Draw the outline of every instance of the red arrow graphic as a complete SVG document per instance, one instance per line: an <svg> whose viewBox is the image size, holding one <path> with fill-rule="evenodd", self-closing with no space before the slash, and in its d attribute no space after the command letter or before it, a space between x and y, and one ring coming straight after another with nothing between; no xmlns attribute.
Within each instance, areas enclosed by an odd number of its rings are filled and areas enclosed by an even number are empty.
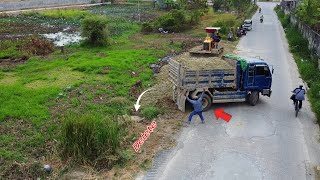
<svg viewBox="0 0 320 180"><path fill-rule="evenodd" d="M229 114L224 112L224 108L221 108L214 110L214 113L216 117L216 121L217 120L220 118L227 122L229 122L232 117L233 116Z"/></svg>

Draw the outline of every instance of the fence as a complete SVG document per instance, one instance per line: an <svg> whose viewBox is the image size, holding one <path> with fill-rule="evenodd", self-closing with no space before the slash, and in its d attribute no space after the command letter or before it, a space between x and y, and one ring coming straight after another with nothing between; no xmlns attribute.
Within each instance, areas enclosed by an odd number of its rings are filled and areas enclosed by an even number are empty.
<svg viewBox="0 0 320 180"><path fill-rule="evenodd" d="M292 14L290 10L283 6L281 6L285 13L289 15L290 15L290 23L298 27L299 31L302 33L303 37L307 39L309 44L308 43L308 48L311 50L313 58L319 59L318 60L318 67L320 70L320 34L311 29L309 26L299 20L296 16Z"/></svg>
<svg viewBox="0 0 320 180"><path fill-rule="evenodd" d="M0 12L3 11L9 11L25 9L36 8L46 7L55 6L62 6L73 5L82 4L99 3L103 1L99 0L44 0L46 1L38 0L27 0L29 1L24 1L6 2L0 2Z"/></svg>
<svg viewBox="0 0 320 180"><path fill-rule="evenodd" d="M302 33L303 37L307 39L309 43L309 49L311 49L313 54L313 56L318 56L316 57L320 58L320 35L316 32L312 30L309 26L298 20L298 18L293 15L291 15L290 18L290 22L298 27L300 32ZM320 64L319 67L320 69Z"/></svg>

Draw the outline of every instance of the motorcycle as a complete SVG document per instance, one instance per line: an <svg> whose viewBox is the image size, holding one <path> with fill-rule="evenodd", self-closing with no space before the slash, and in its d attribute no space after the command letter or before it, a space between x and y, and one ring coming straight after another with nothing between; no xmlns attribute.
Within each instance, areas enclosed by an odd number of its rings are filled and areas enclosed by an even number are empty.
<svg viewBox="0 0 320 180"><path fill-rule="evenodd" d="M240 37L246 35L246 31L243 29L239 29L237 33L237 36Z"/></svg>
<svg viewBox="0 0 320 180"><path fill-rule="evenodd" d="M263 19L261 18L260 17L260 22L263 23Z"/></svg>

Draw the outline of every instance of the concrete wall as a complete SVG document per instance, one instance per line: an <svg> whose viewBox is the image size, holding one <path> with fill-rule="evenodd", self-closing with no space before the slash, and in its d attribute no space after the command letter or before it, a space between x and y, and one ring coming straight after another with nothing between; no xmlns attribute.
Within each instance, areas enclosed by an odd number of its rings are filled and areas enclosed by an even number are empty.
<svg viewBox="0 0 320 180"><path fill-rule="evenodd" d="M25 1L7 2L0 2L0 11L9 11L25 9L33 8L37 8L55 6L64 6L68 5L85 4L89 4L93 2L98 3L102 2L100 1L102 0L27 0L29 1Z"/></svg>

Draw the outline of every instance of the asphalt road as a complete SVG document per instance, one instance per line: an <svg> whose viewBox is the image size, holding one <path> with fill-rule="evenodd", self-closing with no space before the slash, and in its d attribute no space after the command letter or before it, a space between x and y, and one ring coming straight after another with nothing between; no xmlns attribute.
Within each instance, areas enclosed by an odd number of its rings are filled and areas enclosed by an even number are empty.
<svg viewBox="0 0 320 180"><path fill-rule="evenodd" d="M275 3L260 3L265 22L261 24L259 20L260 14L256 13L253 18L253 30L241 39L237 48L238 54L252 57L259 56L274 66L275 71L273 77L273 93L271 98L261 97L259 103L253 107L245 103L214 104L211 111L204 112L206 123L201 125L199 117L194 118L192 124L184 128L178 138L177 147L172 150L161 153L155 158L153 168L148 171L144 179L203 179L226 180L295 180L314 179L313 166L320 164L319 128L315 123L315 117L310 109L310 105L306 100L303 108L300 112L298 118L295 117L293 106L289 98L291 90L302 83L292 56L289 52L283 29L280 24L274 11ZM225 111L233 116L229 124L221 120L217 121L214 116L213 109L224 107Z"/></svg>

